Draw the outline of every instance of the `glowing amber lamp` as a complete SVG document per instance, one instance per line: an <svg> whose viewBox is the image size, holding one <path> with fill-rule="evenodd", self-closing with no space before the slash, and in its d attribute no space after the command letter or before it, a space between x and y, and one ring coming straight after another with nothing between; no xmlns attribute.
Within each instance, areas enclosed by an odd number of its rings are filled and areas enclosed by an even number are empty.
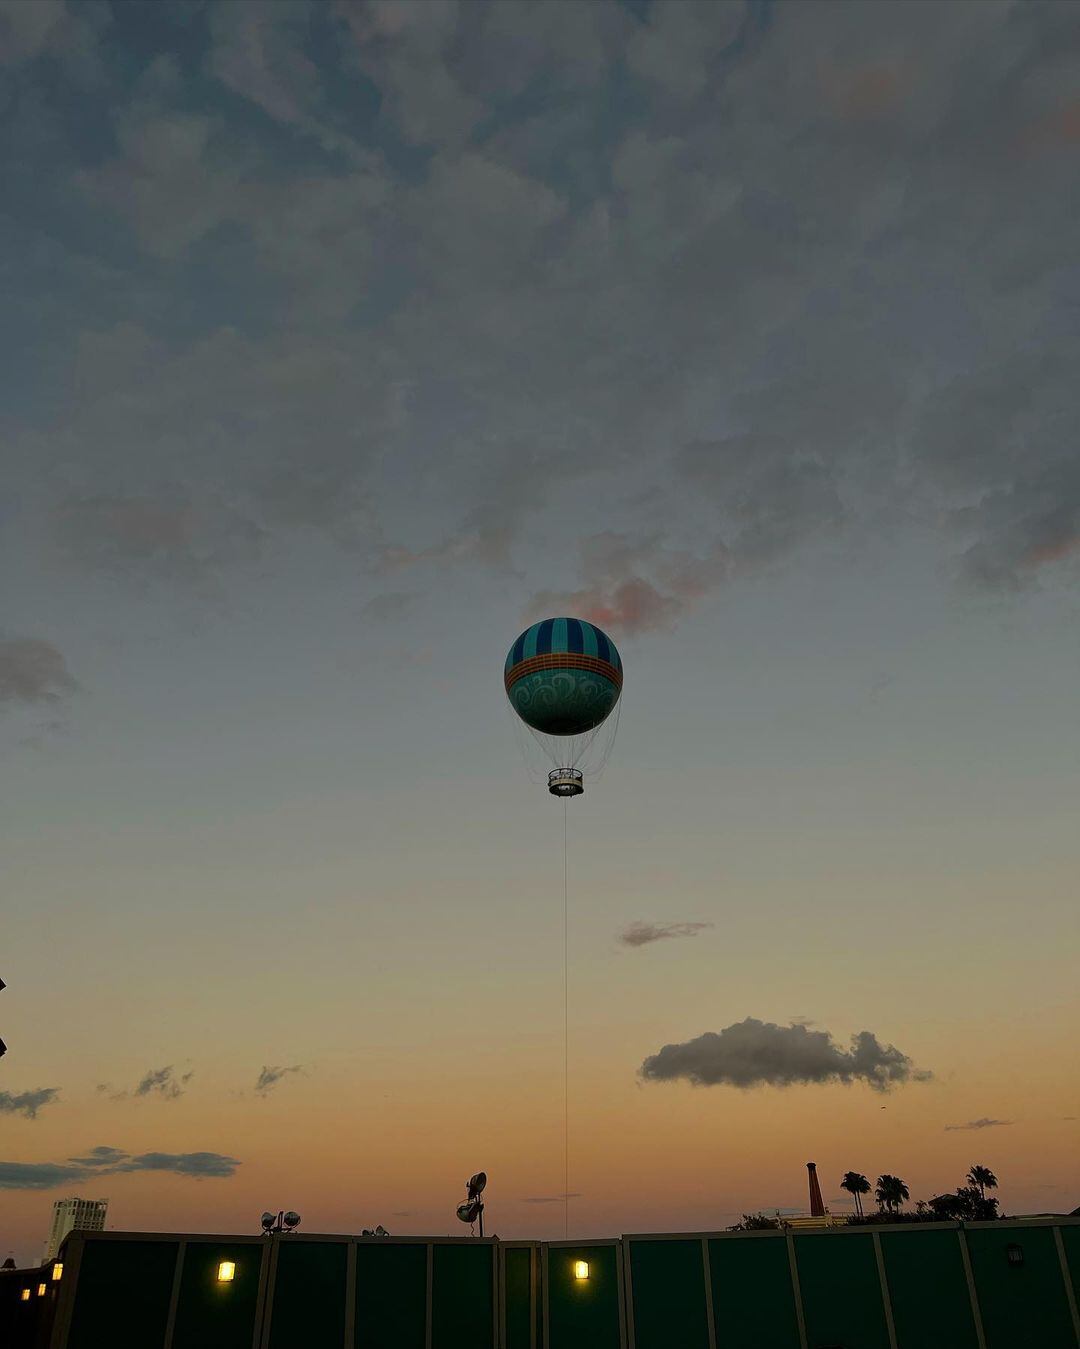
<svg viewBox="0 0 1080 1349"><path fill-rule="evenodd" d="M58 1281L61 1279L63 1271L63 1262L57 1262L52 1266L51 1277L52 1281Z"/></svg>
<svg viewBox="0 0 1080 1349"><path fill-rule="evenodd" d="M20 1300L25 1302L30 1300L31 1294L31 1290L28 1288L22 1288L20 1295Z"/></svg>
<svg viewBox="0 0 1080 1349"><path fill-rule="evenodd" d="M47 1287L46 1283L39 1283L37 1291L37 1295L40 1297L46 1295Z"/></svg>
<svg viewBox="0 0 1080 1349"><path fill-rule="evenodd" d="M235 1262L231 1261L223 1261L219 1263L217 1274L217 1280L220 1282L229 1282L234 1280L235 1276Z"/></svg>
<svg viewBox="0 0 1080 1349"><path fill-rule="evenodd" d="M590 1276L589 1265L587 1261L581 1260L574 1261L574 1279L580 1281L588 1280Z"/></svg>

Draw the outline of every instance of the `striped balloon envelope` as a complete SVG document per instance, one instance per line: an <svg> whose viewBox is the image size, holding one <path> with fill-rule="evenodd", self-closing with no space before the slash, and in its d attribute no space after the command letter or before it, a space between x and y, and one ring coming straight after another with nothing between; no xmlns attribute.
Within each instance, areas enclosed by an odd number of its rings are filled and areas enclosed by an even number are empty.
<svg viewBox="0 0 1080 1349"><path fill-rule="evenodd" d="M569 617L556 617L533 624L516 639L507 656L504 671L505 688L512 707L527 727L543 736L582 737L604 723L619 699L623 682L622 662L615 644L602 630L587 621Z"/></svg>

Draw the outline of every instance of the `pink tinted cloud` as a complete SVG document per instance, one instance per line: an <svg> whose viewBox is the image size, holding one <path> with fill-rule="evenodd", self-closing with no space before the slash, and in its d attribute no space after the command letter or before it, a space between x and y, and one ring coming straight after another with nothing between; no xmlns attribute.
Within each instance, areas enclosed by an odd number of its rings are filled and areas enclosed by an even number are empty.
<svg viewBox="0 0 1080 1349"><path fill-rule="evenodd" d="M544 590L535 594L525 614L529 620L566 612L595 623L608 632L631 636L645 632L670 630L687 611L729 578L733 566L727 548L718 542L702 557L667 548L656 535L639 540L608 532L584 541L581 552L585 584L579 589L567 591Z"/></svg>

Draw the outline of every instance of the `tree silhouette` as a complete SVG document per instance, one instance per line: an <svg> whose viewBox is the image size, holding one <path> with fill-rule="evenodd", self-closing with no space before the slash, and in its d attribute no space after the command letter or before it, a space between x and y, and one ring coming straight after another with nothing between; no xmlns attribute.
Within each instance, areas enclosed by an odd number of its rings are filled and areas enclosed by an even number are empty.
<svg viewBox="0 0 1080 1349"><path fill-rule="evenodd" d="M976 1164L970 1168L966 1178L970 1185L978 1189L981 1199L985 1201L987 1189L997 1189L997 1177L989 1168Z"/></svg>
<svg viewBox="0 0 1080 1349"><path fill-rule="evenodd" d="M928 1208L934 1219L942 1221L955 1220L963 1217L964 1201L960 1194L945 1193L932 1197L928 1202Z"/></svg>
<svg viewBox="0 0 1080 1349"><path fill-rule="evenodd" d="M754 1214L744 1214L740 1223L729 1226L727 1230L732 1232L770 1230L777 1230L781 1227L779 1217L771 1217L761 1212Z"/></svg>
<svg viewBox="0 0 1080 1349"><path fill-rule="evenodd" d="M863 1209L861 1196L871 1192L871 1185L867 1178L860 1173L850 1171L845 1173L840 1183L840 1187L852 1195L855 1203L856 1216L863 1217Z"/></svg>
<svg viewBox="0 0 1080 1349"><path fill-rule="evenodd" d="M883 1174L878 1179L875 1191L875 1197L880 1208L891 1214L898 1213L903 1203L909 1199L909 1191L906 1185L899 1177Z"/></svg>

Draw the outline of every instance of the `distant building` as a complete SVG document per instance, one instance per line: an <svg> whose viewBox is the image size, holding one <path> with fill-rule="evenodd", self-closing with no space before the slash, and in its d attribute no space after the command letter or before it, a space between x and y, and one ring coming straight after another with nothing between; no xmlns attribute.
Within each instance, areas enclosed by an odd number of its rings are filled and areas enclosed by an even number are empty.
<svg viewBox="0 0 1080 1349"><path fill-rule="evenodd" d="M58 1200L54 1203L51 1227L44 1258L47 1262L55 1258L64 1239L72 1230L103 1231L108 1204L108 1199L87 1200L74 1197Z"/></svg>

